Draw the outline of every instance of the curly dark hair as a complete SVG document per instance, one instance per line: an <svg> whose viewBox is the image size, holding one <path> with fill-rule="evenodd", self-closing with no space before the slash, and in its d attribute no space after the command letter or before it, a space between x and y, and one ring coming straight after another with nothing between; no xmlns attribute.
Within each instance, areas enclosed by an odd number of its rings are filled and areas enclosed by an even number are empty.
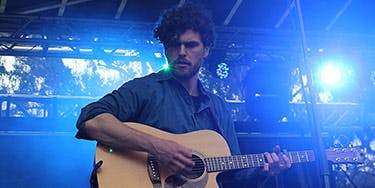
<svg viewBox="0 0 375 188"><path fill-rule="evenodd" d="M169 43L179 38L179 36L185 32L185 31L190 29L200 34L203 43L205 47L212 47L214 43L215 34L214 29L214 25L210 15L207 10L206 10L200 6L191 4L185 4L185 5L167 10L162 14L160 22L154 30L154 37L161 42L164 46L168 46Z"/></svg>

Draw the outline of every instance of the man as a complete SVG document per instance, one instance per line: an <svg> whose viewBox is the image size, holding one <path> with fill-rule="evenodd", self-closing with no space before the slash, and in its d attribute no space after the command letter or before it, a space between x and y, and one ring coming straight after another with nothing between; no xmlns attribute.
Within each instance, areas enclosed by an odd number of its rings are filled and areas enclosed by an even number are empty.
<svg viewBox="0 0 375 188"><path fill-rule="evenodd" d="M118 89L100 99L96 102L90 104L83 108L77 123L78 132L76 138L92 139L113 148L123 148L146 152L152 155L160 162L166 165L171 172L178 173L193 167L195 163L191 161L192 149L180 145L173 141L160 138L138 131L127 126L125 122L136 122L151 126L161 130L177 134L204 129L214 130L221 134L227 142L233 155L240 153L234 127L227 104L219 97L206 91L202 86L198 78L199 69L213 46L214 36L213 24L209 16L201 9L190 5L186 5L181 7L168 10L163 16L159 24L154 31L154 37L164 45L165 52L169 65L169 69L127 82ZM265 165L265 172L274 173L284 168L290 167L290 163L286 156L282 156L288 163L279 163L279 159L276 153L265 153L269 165Z"/></svg>

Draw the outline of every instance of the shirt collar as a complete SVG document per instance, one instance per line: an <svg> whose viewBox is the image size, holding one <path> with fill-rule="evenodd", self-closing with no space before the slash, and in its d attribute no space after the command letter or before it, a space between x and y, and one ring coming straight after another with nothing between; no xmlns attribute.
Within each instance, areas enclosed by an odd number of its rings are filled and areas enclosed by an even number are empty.
<svg viewBox="0 0 375 188"><path fill-rule="evenodd" d="M176 80L174 79L176 78L174 78L172 73L169 71L165 69L160 70L156 75L157 77L157 81L164 81L172 79ZM203 86L200 80L198 80L198 88L201 93L205 96L209 97L209 95L205 88Z"/></svg>

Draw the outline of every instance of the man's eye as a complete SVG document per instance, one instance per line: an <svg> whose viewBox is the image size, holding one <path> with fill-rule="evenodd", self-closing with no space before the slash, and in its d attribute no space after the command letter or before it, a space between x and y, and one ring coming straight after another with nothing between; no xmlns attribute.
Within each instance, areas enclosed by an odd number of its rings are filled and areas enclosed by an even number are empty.
<svg viewBox="0 0 375 188"><path fill-rule="evenodd" d="M176 42L170 42L172 43L168 43L167 46L169 48L178 48L176 47L180 46L180 44Z"/></svg>
<svg viewBox="0 0 375 188"><path fill-rule="evenodd" d="M183 44L186 46L184 47L189 48L193 48L199 45L199 43L195 42L188 42Z"/></svg>

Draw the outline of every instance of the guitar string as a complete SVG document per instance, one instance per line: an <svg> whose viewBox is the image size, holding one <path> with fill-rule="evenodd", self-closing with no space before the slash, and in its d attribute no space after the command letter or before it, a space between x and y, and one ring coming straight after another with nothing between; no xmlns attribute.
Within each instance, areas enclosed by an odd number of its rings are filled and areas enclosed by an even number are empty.
<svg viewBox="0 0 375 188"><path fill-rule="evenodd" d="M241 168L239 164L238 166L239 163L243 164L243 162L244 161L235 159L229 160L233 157L225 158L214 157L210 159L218 160L216 161L211 161L214 168L220 170L220 169L224 170L229 169L234 169ZM205 165L206 164L203 160L199 158L200 159L193 158L192 160L195 164L191 171L192 172L200 172L204 169L206 168ZM257 162L257 163L260 161L253 160L249 158L248 157L246 164ZM149 157L153 160L156 160L156 158L154 157ZM230 161L225 161L225 159L230 159L228 160ZM237 163L237 165L234 164ZM207 157L206 159L208 159ZM243 166L245 165L241 165Z"/></svg>

